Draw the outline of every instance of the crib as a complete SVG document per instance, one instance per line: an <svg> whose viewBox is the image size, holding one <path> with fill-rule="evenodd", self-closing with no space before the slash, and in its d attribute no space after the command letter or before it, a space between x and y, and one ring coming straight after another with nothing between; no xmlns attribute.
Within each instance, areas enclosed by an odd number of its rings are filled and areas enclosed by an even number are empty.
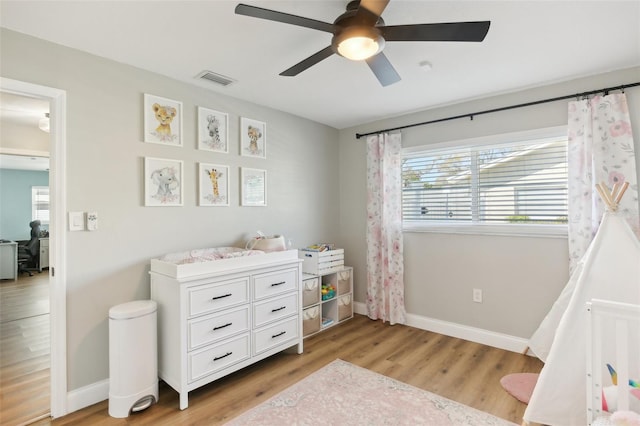
<svg viewBox="0 0 640 426"><path fill-rule="evenodd" d="M587 419L590 426L614 425L612 414L616 412L632 411L640 415L640 390L631 386L629 379L635 382L640 381L640 305L594 299L586 304L588 318L586 371L587 377Z"/></svg>

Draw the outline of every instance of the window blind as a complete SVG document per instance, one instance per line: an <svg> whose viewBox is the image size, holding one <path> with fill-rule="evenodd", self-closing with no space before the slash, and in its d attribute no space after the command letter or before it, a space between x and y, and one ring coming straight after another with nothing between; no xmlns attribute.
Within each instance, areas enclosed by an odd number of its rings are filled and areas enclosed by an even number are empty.
<svg viewBox="0 0 640 426"><path fill-rule="evenodd" d="M483 223L506 224L510 223L549 224L563 224L567 222L567 138L522 141L491 145L416 151L404 154L402 166L403 192L403 220L426 223Z"/></svg>
<svg viewBox="0 0 640 426"><path fill-rule="evenodd" d="M49 192L49 187L39 186L32 186L32 220L40 220L42 224L48 224L50 219L50 215Z"/></svg>

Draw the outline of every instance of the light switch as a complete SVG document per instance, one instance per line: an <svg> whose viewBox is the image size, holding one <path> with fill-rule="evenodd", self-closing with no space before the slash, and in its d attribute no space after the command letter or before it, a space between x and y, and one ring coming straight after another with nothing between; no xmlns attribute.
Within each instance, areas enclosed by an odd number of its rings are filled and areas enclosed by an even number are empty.
<svg viewBox="0 0 640 426"><path fill-rule="evenodd" d="M84 213L82 212L69 212L69 230L72 231L81 231L85 229L84 224Z"/></svg>
<svg viewBox="0 0 640 426"><path fill-rule="evenodd" d="M98 228L98 216L97 212L88 212L87 215L86 219L87 223L87 229L90 231L96 231Z"/></svg>

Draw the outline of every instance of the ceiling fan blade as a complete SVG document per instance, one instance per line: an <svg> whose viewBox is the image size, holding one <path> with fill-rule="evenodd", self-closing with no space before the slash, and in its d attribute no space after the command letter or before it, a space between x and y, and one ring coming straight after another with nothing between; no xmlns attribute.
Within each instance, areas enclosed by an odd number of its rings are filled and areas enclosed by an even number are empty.
<svg viewBox="0 0 640 426"><path fill-rule="evenodd" d="M360 0L360 4L355 16L356 19L363 24L372 26L376 23L386 7L388 6L389 0Z"/></svg>
<svg viewBox="0 0 640 426"><path fill-rule="evenodd" d="M279 74L279 75L284 76L295 76L300 73L330 56L334 53L333 48L329 46L325 48L307 58Z"/></svg>
<svg viewBox="0 0 640 426"><path fill-rule="evenodd" d="M235 9L236 14L259 18L274 21L285 23L302 27L333 33L335 28L334 24L324 22L312 19L289 14L272 10L266 9L244 4L238 4Z"/></svg>
<svg viewBox="0 0 640 426"><path fill-rule="evenodd" d="M483 41L490 27L490 21L479 21L477 22L439 23L431 24L422 24L379 27L383 36L386 41L447 41L470 42L479 42Z"/></svg>
<svg viewBox="0 0 640 426"><path fill-rule="evenodd" d="M401 78L387 58L382 52L381 52L365 60L370 68L376 76L382 86L388 86L401 80Z"/></svg>

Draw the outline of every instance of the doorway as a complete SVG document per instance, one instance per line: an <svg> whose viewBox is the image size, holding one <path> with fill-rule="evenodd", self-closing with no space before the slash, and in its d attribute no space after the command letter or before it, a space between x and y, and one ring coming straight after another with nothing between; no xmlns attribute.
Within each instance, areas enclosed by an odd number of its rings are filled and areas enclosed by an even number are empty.
<svg viewBox="0 0 640 426"><path fill-rule="evenodd" d="M65 227L66 197L65 155L66 149L66 92L58 89L0 77L0 92L49 101L50 141L49 156L50 160L49 181L50 196L49 253L49 278L50 370L49 376L50 384L50 415L55 418L67 415L66 314L66 233Z"/></svg>

